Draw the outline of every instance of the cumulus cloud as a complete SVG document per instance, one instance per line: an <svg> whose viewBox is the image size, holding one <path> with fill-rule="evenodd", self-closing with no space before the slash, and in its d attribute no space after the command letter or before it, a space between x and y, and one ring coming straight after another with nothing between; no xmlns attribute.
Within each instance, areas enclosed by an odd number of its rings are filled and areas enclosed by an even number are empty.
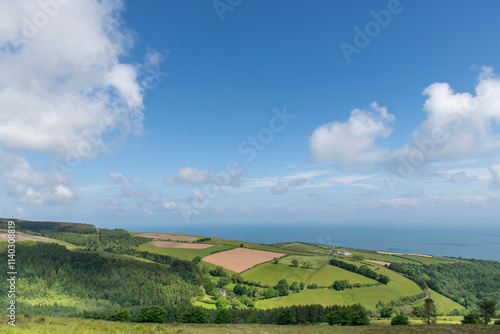
<svg viewBox="0 0 500 334"><path fill-rule="evenodd" d="M121 63L120 59L132 46L131 34L124 31L120 23L120 12L123 8L122 1L107 1L85 0L65 2L57 5L57 11L42 27L42 21L36 21L47 12L36 0L2 2L2 17L7 18L0 27L0 111L0 144L7 148L35 150L67 154L69 150L81 150L82 143L88 142L88 131L106 131L107 139L141 133L143 116L143 90L139 83L139 65ZM101 142L86 148L84 155L92 156L103 148Z"/></svg>
<svg viewBox="0 0 500 334"><path fill-rule="evenodd" d="M278 182L278 183L271 187L271 193L274 195L283 195L288 192L288 187L283 183L282 182Z"/></svg>
<svg viewBox="0 0 500 334"><path fill-rule="evenodd" d="M468 176L465 171L460 171L462 172L457 172L452 174L449 180L451 183L460 184L464 184L475 181L479 178L478 177L473 175L474 176Z"/></svg>
<svg viewBox="0 0 500 334"><path fill-rule="evenodd" d="M394 115L388 113L386 108L379 106L376 102L372 102L370 110L354 109L351 113L349 119L345 122L334 122L325 124L317 128L313 133L309 140L309 145L312 157L317 160L324 161L332 160L339 165L365 164L376 163L383 161L387 154L387 150L382 148L377 147L376 142L377 138L387 138L393 131L391 124L394 119Z"/></svg>
<svg viewBox="0 0 500 334"><path fill-rule="evenodd" d="M500 191L500 164L498 164L491 166L489 169L490 175L491 173L490 183L491 187L495 189L499 189Z"/></svg>
<svg viewBox="0 0 500 334"><path fill-rule="evenodd" d="M197 168L193 168L188 166L188 167L183 168L176 172L173 176L166 179L166 183L171 184L192 184L197 185L210 183L214 181L211 174L208 170L198 170Z"/></svg>
<svg viewBox="0 0 500 334"><path fill-rule="evenodd" d="M68 175L63 175L53 172L41 172L34 170L26 159L4 151L0 147L0 172L5 182L5 186L7 194L18 199L19 202L33 205L52 204L68 204L76 201L76 196L69 186L71 177Z"/></svg>
<svg viewBox="0 0 500 334"><path fill-rule="evenodd" d="M178 204L174 202L164 202L163 204L163 208L168 211L173 211L178 209Z"/></svg>

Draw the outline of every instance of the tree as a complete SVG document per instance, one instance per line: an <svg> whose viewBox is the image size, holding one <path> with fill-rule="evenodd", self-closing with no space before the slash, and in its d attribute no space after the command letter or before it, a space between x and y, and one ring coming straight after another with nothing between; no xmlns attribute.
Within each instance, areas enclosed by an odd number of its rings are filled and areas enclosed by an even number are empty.
<svg viewBox="0 0 500 334"><path fill-rule="evenodd" d="M226 297L219 297L217 300L216 304L216 308L218 309L222 309L227 308L231 305L230 304Z"/></svg>
<svg viewBox="0 0 500 334"><path fill-rule="evenodd" d="M477 314L473 313L469 313L469 314L464 315L463 319L461 321L462 324L478 324L479 322L479 317Z"/></svg>
<svg viewBox="0 0 500 334"><path fill-rule="evenodd" d="M299 286L300 290L304 290L305 286L305 283L301 282L300 282Z"/></svg>
<svg viewBox="0 0 500 334"><path fill-rule="evenodd" d="M293 267L298 267L299 263L296 259L295 259L291 261Z"/></svg>
<svg viewBox="0 0 500 334"><path fill-rule="evenodd" d="M166 310L158 306L152 306L141 309L139 313L135 316L134 321L136 322L159 323L164 323L166 318L167 312Z"/></svg>
<svg viewBox="0 0 500 334"><path fill-rule="evenodd" d="M437 315L437 310L433 300L430 298L426 298L425 301L423 308L420 315L427 324L434 324L436 323Z"/></svg>
<svg viewBox="0 0 500 334"><path fill-rule="evenodd" d="M390 305L386 305L380 310L380 314L382 318L388 318L392 317L392 316L395 312L395 311L394 307Z"/></svg>
<svg viewBox="0 0 500 334"><path fill-rule="evenodd" d="M219 288L222 288L231 282L229 280L227 277L223 277L221 278L220 278L217 284L218 289Z"/></svg>
<svg viewBox="0 0 500 334"><path fill-rule="evenodd" d="M227 309L223 308L224 309L218 309L214 317L214 323L217 324L227 324L232 323L232 319L233 320L231 315Z"/></svg>
<svg viewBox="0 0 500 334"><path fill-rule="evenodd" d="M276 291L277 289L278 291L279 296L285 296L289 294L290 287L286 280L287 279L281 279L275 287Z"/></svg>
<svg viewBox="0 0 500 334"><path fill-rule="evenodd" d="M286 309L279 310L276 314L275 320L277 325L291 325L296 323L296 318L294 313L292 309L290 308L284 308Z"/></svg>
<svg viewBox="0 0 500 334"><path fill-rule="evenodd" d="M299 292L300 291L300 287L298 282L295 281L295 283L294 281L290 287L290 291L291 290L295 292Z"/></svg>
<svg viewBox="0 0 500 334"><path fill-rule="evenodd" d="M479 310L480 320L481 318L483 324L487 324L489 323L491 318L495 316L496 310L496 303L493 301L483 300L477 303L477 305Z"/></svg>
<svg viewBox="0 0 500 334"><path fill-rule="evenodd" d="M384 275L380 275L378 279L376 280L380 283L385 284L385 285L389 283L390 280L388 276Z"/></svg>
<svg viewBox="0 0 500 334"><path fill-rule="evenodd" d="M111 313L106 316L105 320L109 321L128 322L131 320L131 316L129 310L125 309L124 309L114 312Z"/></svg>
<svg viewBox="0 0 500 334"><path fill-rule="evenodd" d="M354 261L363 261L364 259L364 257L360 255L353 255L352 258Z"/></svg>
<svg viewBox="0 0 500 334"><path fill-rule="evenodd" d="M246 323L249 324L256 324L260 323L260 321L259 317L255 314L252 314L247 318Z"/></svg>
<svg viewBox="0 0 500 334"><path fill-rule="evenodd" d="M244 285L240 284L236 284L238 285L234 286L233 291L236 295L240 295L238 296L244 295L248 293L248 290Z"/></svg>
<svg viewBox="0 0 500 334"><path fill-rule="evenodd" d="M368 325L369 323L368 313L364 307L358 304L357 305L345 306L338 307L336 310L330 312L326 315L325 320L331 325L354 326L359 326Z"/></svg>
<svg viewBox="0 0 500 334"><path fill-rule="evenodd" d="M195 256L197 257L193 258L191 262L194 264L197 264L203 259L199 256Z"/></svg>
<svg viewBox="0 0 500 334"><path fill-rule="evenodd" d="M407 316L400 314L391 319L391 325L409 325L409 321Z"/></svg>
<svg viewBox="0 0 500 334"><path fill-rule="evenodd" d="M273 264L278 264L279 262L279 258L275 257L273 259Z"/></svg>
<svg viewBox="0 0 500 334"><path fill-rule="evenodd" d="M182 314L180 319L182 323L196 323L201 324L210 322L209 321L207 311L201 307L190 307L185 310Z"/></svg>

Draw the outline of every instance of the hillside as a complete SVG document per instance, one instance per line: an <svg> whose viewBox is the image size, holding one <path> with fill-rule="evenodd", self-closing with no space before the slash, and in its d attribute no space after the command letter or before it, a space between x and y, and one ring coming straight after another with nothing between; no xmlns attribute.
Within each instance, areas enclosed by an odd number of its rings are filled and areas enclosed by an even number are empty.
<svg viewBox="0 0 500 334"><path fill-rule="evenodd" d="M130 233L121 229L101 229L89 224L46 222L32 222L16 220L17 231L27 235L47 238L55 242L16 241L17 260L23 265L17 277L18 299L18 312L50 316L79 316L89 311L105 316L125 309L133 317L144 307L159 305L168 310L171 321L180 321L181 314L191 305L202 306L210 317L220 305L240 313L244 320L256 313L260 323L273 320L265 312L275 313L277 308L316 304L322 307L359 304L365 307L372 318L380 317L383 307L390 307L410 315L429 297L434 300L439 314L459 315L474 308L474 300L489 299L500 302L498 274L500 263L493 261L473 260L391 253L385 254L372 251L297 242L270 245L217 238L166 233ZM7 256L7 242L2 240L0 244L0 254ZM0 229L6 229L6 220L0 220ZM0 282L0 289L7 289L7 281ZM7 303L6 296L1 296L0 300ZM2 263L3 270L7 271L6 263Z"/></svg>

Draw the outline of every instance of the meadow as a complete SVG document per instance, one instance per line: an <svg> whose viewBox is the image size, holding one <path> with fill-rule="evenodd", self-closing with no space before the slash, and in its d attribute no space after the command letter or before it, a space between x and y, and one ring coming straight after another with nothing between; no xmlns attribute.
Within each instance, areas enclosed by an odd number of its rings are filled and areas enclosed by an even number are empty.
<svg viewBox="0 0 500 334"><path fill-rule="evenodd" d="M391 326L382 322L374 321L372 325L359 327L348 327L330 326L326 324L314 325L300 325L288 326L245 324L218 325L212 324L144 324L111 322L99 320L90 320L75 318L43 317L34 316L29 320L19 315L15 328L4 322L0 323L0 332L8 334L66 334L70 333L87 334L101 333L120 334L131 334L142 333L146 334L167 333L189 333L218 334L222 333L257 334L271 333L286 334L321 333L368 334L375 334L379 333L388 334L441 333L448 334L476 333L478 334L499 332L498 326L492 325L487 326L481 325L466 325L450 324L446 321L437 321L443 323L435 325L423 325L420 320L415 321L409 326Z"/></svg>
<svg viewBox="0 0 500 334"><path fill-rule="evenodd" d="M185 260L192 260L196 257L200 257L202 258L216 252L232 249L234 247L223 245L216 245L203 249L196 249L174 248L163 248L155 246L150 243L146 243L141 245L138 247L140 251L145 251L156 254L167 255L171 256Z"/></svg>
<svg viewBox="0 0 500 334"><path fill-rule="evenodd" d="M311 275L315 273L318 269L308 269L281 264L274 264L269 262L257 266L241 274L242 278L245 280L249 280L257 282L260 282L265 285L274 286L282 279L286 279L290 283L295 281L305 283Z"/></svg>
<svg viewBox="0 0 500 334"><path fill-rule="evenodd" d="M348 280L352 284L358 283L363 284L378 284L377 281L361 275L356 273L351 272L338 267L328 265L322 268L316 273L311 277L307 284L312 284L314 283L318 285L318 287L328 287L332 285L334 281L339 280Z"/></svg>

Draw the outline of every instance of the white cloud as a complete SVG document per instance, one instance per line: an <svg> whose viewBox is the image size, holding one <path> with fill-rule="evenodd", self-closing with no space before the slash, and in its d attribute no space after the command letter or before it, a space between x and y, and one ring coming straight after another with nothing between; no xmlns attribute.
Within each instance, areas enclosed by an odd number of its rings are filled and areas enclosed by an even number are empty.
<svg viewBox="0 0 500 334"><path fill-rule="evenodd" d="M0 27L0 89L0 145L9 148L36 150L66 154L70 151L78 151L83 156L93 156L103 149L104 143L97 141L83 148L89 142L86 134L90 131L105 132L108 140L142 132L143 90L139 83L138 65L124 64L119 61L132 45L131 34L124 32L119 14L123 7L122 1L106 1L86 0L63 2L43 27L37 28L37 33L28 34L30 22L36 26L38 14L46 15L38 0L2 1L2 23Z"/></svg>
<svg viewBox="0 0 500 334"><path fill-rule="evenodd" d="M214 181L210 172L206 170L201 171L196 168L193 168L188 166L188 167L183 168L176 172L173 176L166 179L166 183L171 184L192 184L197 185L210 183Z"/></svg>
<svg viewBox="0 0 500 334"><path fill-rule="evenodd" d="M495 189L500 189L500 164L495 164L497 165L492 165L489 169L491 175L490 182L491 187Z"/></svg>
<svg viewBox="0 0 500 334"><path fill-rule="evenodd" d="M474 175L472 176L468 176L465 171L461 171L459 172L453 173L450 178L449 181L456 184L464 184L475 181L479 178L478 177Z"/></svg>
<svg viewBox="0 0 500 334"><path fill-rule="evenodd" d="M69 175L63 175L52 172L45 173L34 170L26 159L20 157L10 153L4 152L0 147L0 173L6 182L5 186L8 195L18 199L19 202L35 205L48 204L68 204L74 202L76 199L74 192L68 187L71 179Z"/></svg>
<svg viewBox="0 0 500 334"><path fill-rule="evenodd" d="M16 212L17 215L22 217L23 216L25 215L25 210L23 208L19 207L17 207Z"/></svg>
<svg viewBox="0 0 500 334"><path fill-rule="evenodd" d="M205 192L202 190L197 189L190 194L189 199L189 200L196 201L201 201L205 199L206 199L207 196Z"/></svg>
<svg viewBox="0 0 500 334"><path fill-rule="evenodd" d="M166 209L168 211L173 211L178 209L178 204L174 202L164 202L163 205L164 209Z"/></svg>
<svg viewBox="0 0 500 334"><path fill-rule="evenodd" d="M288 188L284 183L280 182L278 182L278 183L271 187L271 193L275 195L283 195L288 192Z"/></svg>
<svg viewBox="0 0 500 334"><path fill-rule="evenodd" d="M351 112L349 119L345 122L334 122L325 124L317 128L313 133L309 141L310 150L313 158L317 160L324 161L332 160L339 165L345 165L379 163L383 161L387 154L387 150L377 147L376 142L377 138L387 138L394 130L389 126L394 119L394 115L388 113L386 107L380 107L375 101L371 105L371 110L364 110L356 109Z"/></svg>

